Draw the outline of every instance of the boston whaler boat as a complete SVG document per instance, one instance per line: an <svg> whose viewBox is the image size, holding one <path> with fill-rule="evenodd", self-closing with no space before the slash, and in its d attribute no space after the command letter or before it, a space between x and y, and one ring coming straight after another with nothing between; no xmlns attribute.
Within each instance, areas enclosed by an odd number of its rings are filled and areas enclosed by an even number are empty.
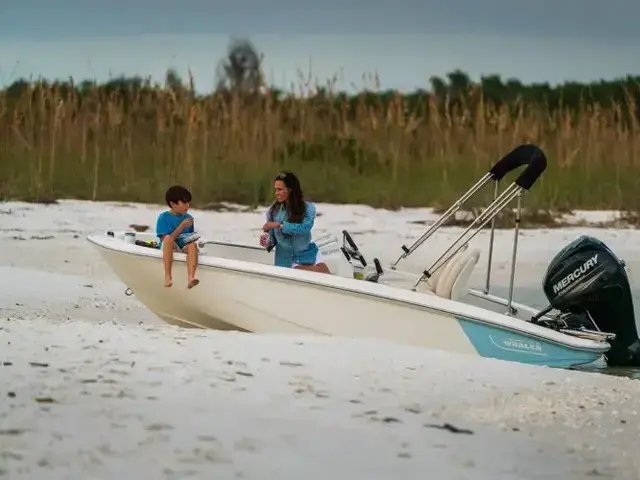
<svg viewBox="0 0 640 480"><path fill-rule="evenodd" d="M403 246L401 256L392 264L384 267L378 259L368 262L347 231L343 231L342 246L333 234L318 242L332 275L273 266L273 254L261 247L201 240L198 273L201 283L189 291L180 282L186 278L186 256L181 253L174 254L174 287L164 288L162 255L154 235L138 234L117 232L89 235L88 240L98 248L112 269L145 306L166 322L175 325L263 333L311 334L379 338L410 345L512 361L558 367L569 367L589 363L604 357L609 365L640 365L640 349L629 282L624 265L605 244L592 237L582 236L567 246L550 262L542 287L550 305L541 311L512 301L522 195L531 188L546 168L547 159L536 145L525 144L516 148L500 160L410 247ZM490 182L494 182L494 200L421 275L398 269L398 263L409 256L463 206L474 195ZM497 297L489 292L496 216L515 199L517 203L508 299ZM467 284L479 258L480 250L468 248L470 240L491 222L486 283L484 290L467 289ZM505 175L521 166L527 168L499 195L499 182Z"/></svg>

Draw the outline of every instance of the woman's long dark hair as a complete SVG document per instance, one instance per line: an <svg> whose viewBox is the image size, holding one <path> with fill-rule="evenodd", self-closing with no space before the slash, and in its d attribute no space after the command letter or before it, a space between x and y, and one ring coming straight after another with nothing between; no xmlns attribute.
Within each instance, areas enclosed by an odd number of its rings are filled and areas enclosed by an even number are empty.
<svg viewBox="0 0 640 480"><path fill-rule="evenodd" d="M288 221L294 223L300 223L306 212L306 204L299 180L292 172L285 171L277 174L274 181L281 180L289 191L287 199L284 203ZM276 209L281 205L276 199L269 208L269 218L273 220Z"/></svg>

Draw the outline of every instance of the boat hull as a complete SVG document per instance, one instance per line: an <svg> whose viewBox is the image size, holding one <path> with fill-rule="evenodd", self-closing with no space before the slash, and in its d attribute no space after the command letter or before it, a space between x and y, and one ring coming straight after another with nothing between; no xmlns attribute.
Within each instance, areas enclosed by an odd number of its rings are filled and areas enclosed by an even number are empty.
<svg viewBox="0 0 640 480"><path fill-rule="evenodd" d="M608 349L596 342L549 332L571 340L573 345L518 329L493 324L481 315L472 315L478 308L437 297L335 276L331 282L326 275L215 257L202 258L198 270L200 285L190 290L186 288L186 266L184 254L175 254L173 287L164 287L163 269L160 252L129 245L130 250L140 249L137 253L123 251L104 241L93 241L114 272L142 303L164 321L173 325L224 330L237 330L262 334L291 334L378 338L407 345L519 362L561 367L570 367L595 361ZM262 257L254 260L265 263L270 257ZM529 330L543 327L525 324Z"/></svg>

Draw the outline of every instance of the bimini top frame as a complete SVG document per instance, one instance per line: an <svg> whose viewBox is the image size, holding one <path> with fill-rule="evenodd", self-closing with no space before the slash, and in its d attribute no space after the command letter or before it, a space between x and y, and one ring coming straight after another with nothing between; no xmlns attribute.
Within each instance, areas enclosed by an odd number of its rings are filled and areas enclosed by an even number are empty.
<svg viewBox="0 0 640 480"><path fill-rule="evenodd" d="M394 270L400 261L407 258L416 250L462 207L466 202L491 181L495 182L494 191L494 200L433 263L420 277L416 285L421 281L430 277L448 261L476 235L487 224L491 222L490 244L486 282L484 294L488 300L504 304L504 300L489 295L490 279L496 216L510 204L513 200L517 198L517 206L509 292L509 300L507 301L508 313L514 313L512 307L513 288L518 235L521 212L521 198L524 192L529 190L546 169L547 163L546 157L540 148L532 144L523 144L514 149L494 164L487 173L435 221L433 225L417 240L410 247L402 245L403 254L390 266ZM527 168L499 195L499 181L511 171L523 166Z"/></svg>

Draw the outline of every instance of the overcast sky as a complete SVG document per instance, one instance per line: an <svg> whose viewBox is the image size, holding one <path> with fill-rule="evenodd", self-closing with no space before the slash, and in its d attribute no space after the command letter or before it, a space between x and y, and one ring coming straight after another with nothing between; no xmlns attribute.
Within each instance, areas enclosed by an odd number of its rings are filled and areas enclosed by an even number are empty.
<svg viewBox="0 0 640 480"><path fill-rule="evenodd" d="M223 57L230 36L249 36L265 57L264 69L269 81L284 87L297 80L299 70L323 81L339 73L339 87L373 85L361 76L378 72L383 88L411 89L428 86L429 77L460 68L476 78L481 74L495 73L528 81L592 80L640 73L640 0L428 0L310 1L184 0L180 2L161 0L57 0L0 0L0 82L8 83L22 76L93 78L101 80L121 74L136 74L162 79L167 68L174 67L184 76L191 67L199 90L211 89L216 62Z"/></svg>

